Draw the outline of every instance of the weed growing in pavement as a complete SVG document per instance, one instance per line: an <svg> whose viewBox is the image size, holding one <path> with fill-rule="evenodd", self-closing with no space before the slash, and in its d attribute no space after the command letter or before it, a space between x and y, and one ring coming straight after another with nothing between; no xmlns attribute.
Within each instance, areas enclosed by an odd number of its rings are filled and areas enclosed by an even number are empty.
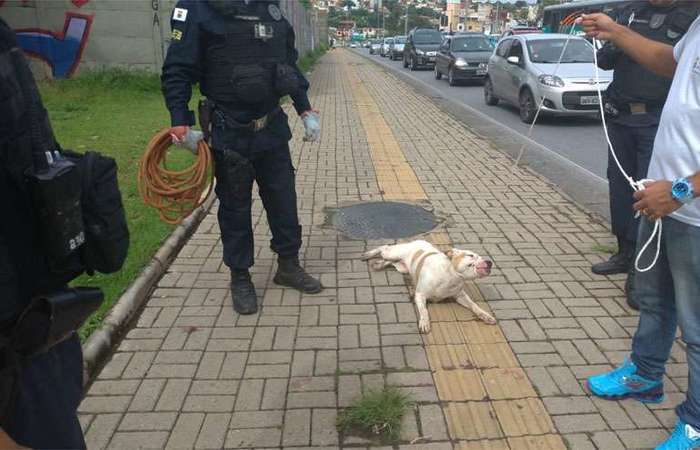
<svg viewBox="0 0 700 450"><path fill-rule="evenodd" d="M338 415L337 427L340 432L348 434L356 433L373 437L377 437L384 442L394 442L399 439L402 418L409 411L413 404L413 400L406 394L394 387L387 387L381 390L368 391L356 400L346 409Z"/></svg>
<svg viewBox="0 0 700 450"><path fill-rule="evenodd" d="M596 244L592 245L592 250L599 253L615 254L618 250L616 245Z"/></svg>

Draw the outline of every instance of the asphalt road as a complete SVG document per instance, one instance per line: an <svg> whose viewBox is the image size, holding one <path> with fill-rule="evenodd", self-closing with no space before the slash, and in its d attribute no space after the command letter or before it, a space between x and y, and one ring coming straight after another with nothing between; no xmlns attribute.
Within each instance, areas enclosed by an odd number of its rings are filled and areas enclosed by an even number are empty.
<svg viewBox="0 0 700 450"><path fill-rule="evenodd" d="M591 118L553 117L541 116L533 129L531 139L589 173L593 179L604 183L607 162L607 152L600 120ZM449 86L445 78L439 81L434 79L433 70L421 70L412 72L407 69L403 69L401 61L394 61L375 55L369 55L367 49L354 50L373 59L391 71L399 71L443 96L485 115L521 136L527 136L530 126L520 121L517 108L501 102L498 106L487 106L483 99L483 87L479 84L462 85L453 87Z"/></svg>

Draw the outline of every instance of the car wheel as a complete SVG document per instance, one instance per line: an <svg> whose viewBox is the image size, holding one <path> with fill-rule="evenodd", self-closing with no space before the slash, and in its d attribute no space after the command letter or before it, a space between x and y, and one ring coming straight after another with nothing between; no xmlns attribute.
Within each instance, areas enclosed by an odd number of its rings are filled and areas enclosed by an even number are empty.
<svg viewBox="0 0 700 450"><path fill-rule="evenodd" d="M417 68L415 60L415 58L411 58L410 64L409 66L411 71L415 71Z"/></svg>
<svg viewBox="0 0 700 450"><path fill-rule="evenodd" d="M448 72L448 84L451 86L455 86L457 85L457 81L454 77L454 68L450 68Z"/></svg>
<svg viewBox="0 0 700 450"><path fill-rule="evenodd" d="M436 80L440 80L442 78L442 74L439 70L437 66L438 65L435 65L434 70L434 75Z"/></svg>
<svg viewBox="0 0 700 450"><path fill-rule="evenodd" d="M522 92L519 97L520 118L524 123L531 124L534 120L535 116L537 112L537 108L534 97L530 89L525 88Z"/></svg>
<svg viewBox="0 0 700 450"><path fill-rule="evenodd" d="M493 91L493 87L490 78L486 78L484 85L484 99L486 104L490 106L494 106L499 103L499 99L494 95Z"/></svg>

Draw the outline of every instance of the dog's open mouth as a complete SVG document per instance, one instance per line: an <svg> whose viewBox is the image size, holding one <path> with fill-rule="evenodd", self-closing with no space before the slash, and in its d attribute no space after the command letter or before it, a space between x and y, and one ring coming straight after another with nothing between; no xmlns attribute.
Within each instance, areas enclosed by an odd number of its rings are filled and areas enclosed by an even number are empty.
<svg viewBox="0 0 700 450"><path fill-rule="evenodd" d="M493 265L491 261L486 260L482 260L475 266L475 270L478 277L485 277L489 275L490 275L492 266Z"/></svg>

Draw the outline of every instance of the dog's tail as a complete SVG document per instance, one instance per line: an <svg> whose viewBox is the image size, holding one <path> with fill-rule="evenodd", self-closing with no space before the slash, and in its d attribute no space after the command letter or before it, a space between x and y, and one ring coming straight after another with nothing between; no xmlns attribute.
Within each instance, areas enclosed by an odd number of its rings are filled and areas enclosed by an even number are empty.
<svg viewBox="0 0 700 450"><path fill-rule="evenodd" d="M384 247L383 245L382 247L378 247L372 250L370 250L366 252L361 256L361 260L367 261L380 255Z"/></svg>

